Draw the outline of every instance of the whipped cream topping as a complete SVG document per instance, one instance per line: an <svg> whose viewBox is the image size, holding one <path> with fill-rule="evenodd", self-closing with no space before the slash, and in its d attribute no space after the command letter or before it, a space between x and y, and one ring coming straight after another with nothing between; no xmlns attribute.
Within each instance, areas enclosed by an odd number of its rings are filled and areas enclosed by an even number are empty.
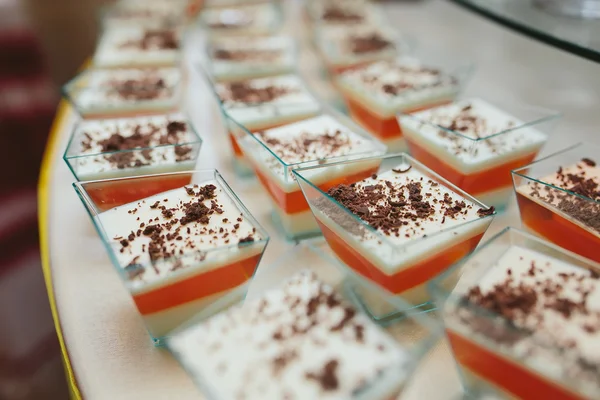
<svg viewBox="0 0 600 400"><path fill-rule="evenodd" d="M199 184L193 184L165 192L102 212L96 217L103 228L116 258L127 274L133 287L141 287L162 277L183 273L188 269L209 269L240 257L252 249L251 243L262 239L259 231L236 205L222 186L216 181L210 181Z"/></svg>
<svg viewBox="0 0 600 400"><path fill-rule="evenodd" d="M180 23L185 17L185 13L187 4L187 0L164 1L144 0L129 0L118 2L109 8L108 12L103 20L109 25L130 26L174 26Z"/></svg>
<svg viewBox="0 0 600 400"><path fill-rule="evenodd" d="M109 70L93 69L78 77L69 89L79 105L85 108L101 107L99 108L113 107L117 104L134 104L139 102L158 101L171 99L175 96L181 77L180 69L175 68L161 68L157 69L121 69Z"/></svg>
<svg viewBox="0 0 600 400"><path fill-rule="evenodd" d="M383 173L349 185L343 184L331 188L327 193L333 198L366 223L388 238L389 242L395 245L399 245L491 215L494 211L493 207L489 209L485 209L456 193L415 168L403 164ZM344 215L332 204L325 209L335 221ZM357 225L357 234L368 240L373 239L371 234ZM331 202L327 199L323 199L323 203Z"/></svg>
<svg viewBox="0 0 600 400"><path fill-rule="evenodd" d="M225 110L231 118L243 125L254 123L264 120L275 119L280 119L297 115L308 115L316 113L321 107L317 99L309 92L301 78L296 75L285 75L275 77L261 78L225 83L216 83L215 88Z"/></svg>
<svg viewBox="0 0 600 400"><path fill-rule="evenodd" d="M217 398L230 399L242 398L267 400L292 399L348 399L356 396L376 400L392 398L396 395L406 377L409 354L390 336L363 314L344 302L331 287L321 282L310 271L301 271L278 286L264 293L261 297L231 309L176 335L169 341L169 345L186 369Z"/></svg>
<svg viewBox="0 0 600 400"><path fill-rule="evenodd" d="M374 7L362 0L353 0L339 1L323 0L321 1L315 1L309 4L309 11L313 19L326 24L334 25L357 25L366 23L375 19L376 15Z"/></svg>
<svg viewBox="0 0 600 400"><path fill-rule="evenodd" d="M584 158L577 163L558 168L556 172L536 180L526 180L526 183L518 187L517 191L540 203L550 206L564 213L573 220L594 234L600 237L600 169L594 159Z"/></svg>
<svg viewBox="0 0 600 400"><path fill-rule="evenodd" d="M493 348L518 359L523 364L558 381L571 385L574 389L593 397L600 391L600 350L597 345L600 338L600 274L568 263L531 249L513 245L507 249L479 280L477 284L462 282L453 294L469 304L475 304L500 317L495 319L489 315L478 315L456 302L449 303L448 310L453 316L451 327L465 333L472 339L490 344Z"/></svg>
<svg viewBox="0 0 600 400"><path fill-rule="evenodd" d="M465 163L475 164L496 159L505 159L533 148L538 148L546 142L547 136L543 133L525 125L530 121L522 121L481 99L474 98L457 101L450 104L399 117L401 124L414 132L414 135L419 136L424 140L441 149L448 155Z"/></svg>
<svg viewBox="0 0 600 400"><path fill-rule="evenodd" d="M152 28L137 26L126 26L110 28L104 33L94 58L96 64L109 66L121 64L125 62L140 62L139 57L149 62L162 63L174 61L176 56L180 51L181 41L178 30L171 28Z"/></svg>
<svg viewBox="0 0 600 400"><path fill-rule="evenodd" d="M325 57L333 62L337 59L344 58L360 58L371 57L384 54L393 57L397 51L395 42L396 38L394 33L386 28L374 25L346 26L328 26L326 25L319 30L318 40L317 45L321 46L321 51Z"/></svg>
<svg viewBox="0 0 600 400"><path fill-rule="evenodd" d="M209 8L204 10L201 15L201 19L208 28L212 30L227 31L241 31L252 30L269 31L276 25L278 17L277 12L276 5L270 2L262 4L252 4L226 8Z"/></svg>
<svg viewBox="0 0 600 400"><path fill-rule="evenodd" d="M194 156L192 147L187 144L198 143L199 139L183 115L176 114L111 120L84 120L78 125L74 134L73 142L68 152L68 157L77 157L77 171L78 175L108 171L115 169L133 168L152 165L154 166L177 163L190 160Z"/></svg>
<svg viewBox="0 0 600 400"><path fill-rule="evenodd" d="M408 58L403 58L395 61L381 61L362 67L343 72L338 76L341 82L364 97L379 104L383 107L401 107L407 104L414 104L433 98L449 95L459 90L459 80L439 69L424 65L419 60Z"/></svg>

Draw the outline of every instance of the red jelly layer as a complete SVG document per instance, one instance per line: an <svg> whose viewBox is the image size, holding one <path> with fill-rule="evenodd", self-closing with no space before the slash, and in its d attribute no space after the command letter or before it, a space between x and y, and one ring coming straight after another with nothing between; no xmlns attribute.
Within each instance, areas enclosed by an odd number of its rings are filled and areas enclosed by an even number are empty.
<svg viewBox="0 0 600 400"><path fill-rule="evenodd" d="M575 223L553 211L537 203L521 193L517 192L517 199L520 211L521 219L524 225L533 231L552 242L568 250L595 261L600 262L600 252L597 251L600 246L600 238Z"/></svg>
<svg viewBox="0 0 600 400"><path fill-rule="evenodd" d="M388 275L383 272L366 257L361 254L356 248L350 245L331 229L317 218L318 223L329 246L337 256L341 260L349 267L359 274L382 287L395 294L399 294L429 281L475 249L484 234L479 234L454 245L449 248L416 262L408 267L403 268L393 275Z"/></svg>
<svg viewBox="0 0 600 400"><path fill-rule="evenodd" d="M485 380L519 398L526 399L544 399L561 400L582 399L584 398L521 366L507 358L497 354L451 330L447 329L446 332L456 360L460 365Z"/></svg>

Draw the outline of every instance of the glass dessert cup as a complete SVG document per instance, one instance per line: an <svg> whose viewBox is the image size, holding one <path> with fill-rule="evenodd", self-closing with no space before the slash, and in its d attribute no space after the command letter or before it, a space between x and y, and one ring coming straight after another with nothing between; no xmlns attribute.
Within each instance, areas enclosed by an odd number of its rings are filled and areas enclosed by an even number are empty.
<svg viewBox="0 0 600 400"><path fill-rule="evenodd" d="M273 1L254 4L248 4L225 7L213 8L204 8L200 14L200 20L202 25L210 36L218 37L233 36L239 37L252 36L271 35L278 31L283 22L283 18L281 5Z"/></svg>
<svg viewBox="0 0 600 400"><path fill-rule="evenodd" d="M392 61L400 55L406 55L410 53L411 46L407 37L399 36L396 31L385 25L363 24L356 26L341 26L321 25L314 28L314 43L327 71L331 76L378 61Z"/></svg>
<svg viewBox="0 0 600 400"><path fill-rule="evenodd" d="M346 117L328 108L324 108L324 112L318 116L256 134L238 124L233 124L237 142L242 149L253 169L255 174L271 200L273 207L272 218L288 240L297 240L321 234L318 225L292 173L294 169L317 165L325 165L345 160L358 160L354 163L312 176L315 184L325 190L349 179L359 180L370 176L378 167L378 162L371 159L372 156L382 155L386 152L386 148ZM364 158L370 158L365 162L359 161Z"/></svg>
<svg viewBox="0 0 600 400"><path fill-rule="evenodd" d="M344 288L344 277L339 270L305 244L300 244L272 264L264 267L253 281L246 301L233 307L203 323L190 322L167 338L167 347L191 376L204 396L209 400L231 399L243 392L247 399L282 398L313 399L324 398L383 400L395 399L404 389L413 372L439 337L440 329L422 314L383 327L379 326L360 310L354 307ZM222 357L232 350L236 357ZM241 338L249 345L239 347Z"/></svg>
<svg viewBox="0 0 600 400"><path fill-rule="evenodd" d="M341 1L333 0L321 0L317 1L308 1L305 8L305 17L307 24L317 26L321 25L334 26L344 26L351 27L369 23L372 24L381 25L386 22L378 7L364 0Z"/></svg>
<svg viewBox="0 0 600 400"><path fill-rule="evenodd" d="M600 147L587 143L580 143L512 172L514 186L523 227L552 242L566 249L600 263L600 255L597 250L600 243L600 227L598 223L600 212L600 202L597 197L597 189L593 188L600 180L593 158L600 154ZM580 182L576 177L585 172ZM573 182L567 174L574 174Z"/></svg>
<svg viewBox="0 0 600 400"><path fill-rule="evenodd" d="M99 40L93 60L94 66L98 68L154 68L178 66L182 58L182 29L165 27L150 27L125 25L112 27L104 31Z"/></svg>
<svg viewBox="0 0 600 400"><path fill-rule="evenodd" d="M334 83L345 101L351 117L358 123L386 144L390 152L407 151L406 143L396 116L399 113L412 113L451 102L460 94L470 77L473 69L472 65L460 60L454 62L452 57L414 57L402 56L393 61L380 61L334 75Z"/></svg>
<svg viewBox="0 0 600 400"><path fill-rule="evenodd" d="M252 216L216 170L199 170L173 173L74 183L74 187L91 218L113 265L129 291L155 345L163 345L164 336L193 316L200 315L209 316L230 304L240 301L245 295L248 283L256 270L269 239L265 231Z"/></svg>
<svg viewBox="0 0 600 400"><path fill-rule="evenodd" d="M96 119L134 117L145 115L174 112L178 109L183 96L184 78L180 68L170 67L171 68L145 69L141 68L113 69L101 69L89 68L78 75L63 87L63 96L67 99L83 119Z"/></svg>
<svg viewBox="0 0 600 400"><path fill-rule="evenodd" d="M259 78L293 73L296 67L298 50L295 40L290 36L274 35L247 38L242 42L237 38L216 38L207 43L207 69L213 80L220 82L227 82Z"/></svg>
<svg viewBox="0 0 600 400"><path fill-rule="evenodd" d="M198 0L187 1L187 0L168 1L134 0L121 1L102 7L100 15L100 20L102 27L107 28L130 26L157 27L173 27L186 25L188 12L191 16L194 7Z"/></svg>
<svg viewBox="0 0 600 400"><path fill-rule="evenodd" d="M512 194L512 181L510 171L531 163L545 144L560 115L554 111L535 106L515 103L487 102L478 98L457 100L449 104L410 114L399 114L398 121L412 156L440 174L454 184L485 203L503 210Z"/></svg>
<svg viewBox="0 0 600 400"><path fill-rule="evenodd" d="M585 348L584 342L598 339L598 333L586 324L586 311L595 306L595 310L589 313L596 315L598 308L592 301L586 303L587 294L572 290L580 285L597 284L600 265L520 230L512 228L506 228L430 284L430 290L443 317L446 333L467 391L475 395L491 393L500 398L578 399L598 397L600 393L595 366L589 359L594 357L595 347L588 348L589 355L584 354L575 359L573 354ZM587 287L591 299L598 295L592 286ZM563 309L557 304L566 304Z"/></svg>
<svg viewBox="0 0 600 400"><path fill-rule="evenodd" d="M425 287L429 281L475 249L495 215L493 208L488 208L426 167L404 154L368 158L294 170L296 178L326 240L338 259L351 271L374 284L383 293L390 293L410 304L410 312L428 311L435 308ZM341 179L335 182L339 185L325 192L313 182L313 177L330 169L337 169L360 162L376 167L371 177L361 182L357 179ZM367 307L372 318L387 320L402 317L403 313L393 314L383 311L378 307ZM370 297L377 293L355 293L368 306Z"/></svg>
<svg viewBox="0 0 600 400"><path fill-rule="evenodd" d="M83 181L191 170L196 165L202 142L190 119L181 113L176 114L158 115L145 117L105 120L80 120L75 125L63 157L77 181Z"/></svg>
<svg viewBox="0 0 600 400"><path fill-rule="evenodd" d="M206 75L206 78L213 89L219 103L224 123L227 127L232 150L235 170L237 174L243 177L252 174L252 169L244 155L243 151L237 140L237 136L234 131L237 125L243 126L245 130L256 132L274 128L309 118L319 114L323 106L311 92L300 76L295 74L290 74L271 77L231 82L214 82L210 76ZM240 98L236 98L236 93L240 93ZM282 92L277 94L278 89Z"/></svg>

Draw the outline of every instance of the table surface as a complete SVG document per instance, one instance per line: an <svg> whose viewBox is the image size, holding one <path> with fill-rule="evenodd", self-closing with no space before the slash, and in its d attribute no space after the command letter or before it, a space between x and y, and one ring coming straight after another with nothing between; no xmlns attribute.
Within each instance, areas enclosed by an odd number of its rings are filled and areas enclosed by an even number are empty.
<svg viewBox="0 0 600 400"><path fill-rule="evenodd" d="M165 350L154 348L130 297L114 271L89 218L71 186L74 179L61 157L76 117L70 109L55 129L57 136L48 149L42 199L42 244L47 243L48 270L62 336L81 396L87 399L196 399L200 397L191 380ZM419 48L431 53L441 51L475 62L476 72L465 94L504 101L516 100L562 111L564 116L545 150L545 154L579 141L599 141L594 135L600 125L600 66L515 33L449 2L438 0L382 4L393 25L415 38ZM272 235L260 269L293 247L279 236L270 220L267 197L255 179L238 179L232 170L227 139L223 132L214 102L200 78L191 73L189 87L191 92L189 106L204 141L198 167L219 169L250 210ZM419 368L403 398L420 399L446 399L461 395L452 359L446 344L441 342ZM496 219L485 237L489 237L507 225L519 226L518 214L514 198L507 211ZM287 30L300 31L299 2L290 1ZM300 66L306 76L317 71L316 59L304 49ZM329 92L325 83L314 81L313 85L325 96ZM193 57L201 53L198 43L189 43ZM259 279L269 279L259 273Z"/></svg>

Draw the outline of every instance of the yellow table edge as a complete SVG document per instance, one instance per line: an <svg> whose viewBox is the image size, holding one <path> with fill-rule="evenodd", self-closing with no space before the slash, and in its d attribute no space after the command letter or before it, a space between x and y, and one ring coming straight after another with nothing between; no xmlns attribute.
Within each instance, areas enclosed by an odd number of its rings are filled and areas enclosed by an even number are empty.
<svg viewBox="0 0 600 400"><path fill-rule="evenodd" d="M53 319L62 354L62 359L66 374L71 399L77 400L81 400L82 398L69 357L62 331L54 293L51 267L50 265L49 234L48 230L49 224L49 195L54 163L59 140L69 109L69 105L65 100L61 100L57 109L57 113L50 131L41 166L38 184L38 218L40 241L40 249L42 268L49 301Z"/></svg>

